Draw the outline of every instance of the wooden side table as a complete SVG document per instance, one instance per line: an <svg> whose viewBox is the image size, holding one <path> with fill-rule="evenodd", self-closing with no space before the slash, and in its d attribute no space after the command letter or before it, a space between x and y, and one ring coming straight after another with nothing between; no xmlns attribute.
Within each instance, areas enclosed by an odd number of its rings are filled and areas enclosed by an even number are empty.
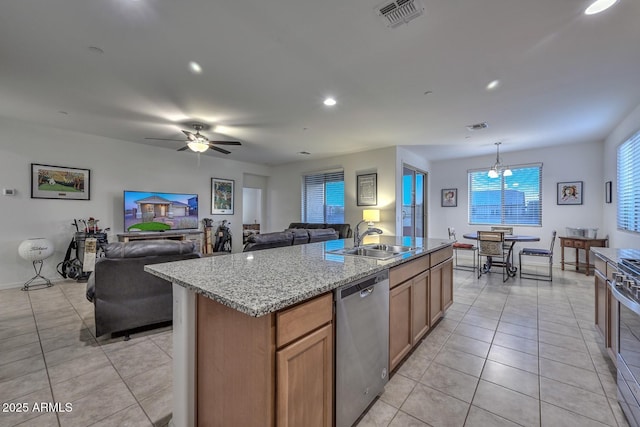
<svg viewBox="0 0 640 427"><path fill-rule="evenodd" d="M578 271L580 266L579 253L581 249L585 251L586 259L586 275L590 275L590 247L608 247L608 238L596 239L597 238L575 237L560 237L561 255L561 269L565 270L565 258L564 253L565 247L576 248L576 262L575 260L576 271ZM566 264L574 264L568 262Z"/></svg>

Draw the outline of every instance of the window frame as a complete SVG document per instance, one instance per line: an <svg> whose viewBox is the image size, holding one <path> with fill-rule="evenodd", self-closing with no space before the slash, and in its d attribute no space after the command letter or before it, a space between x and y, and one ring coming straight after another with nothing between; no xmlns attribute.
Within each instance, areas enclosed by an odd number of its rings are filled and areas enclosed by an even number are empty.
<svg viewBox="0 0 640 427"><path fill-rule="evenodd" d="M640 130L633 134L616 148L616 175L617 179L616 188L617 199L616 204L616 224L618 230L636 233L640 233L640 190L640 149ZM622 161L626 164L621 165Z"/></svg>
<svg viewBox="0 0 640 427"><path fill-rule="evenodd" d="M499 208L500 222L474 221L474 215L473 210L475 206L473 202L474 174L482 173L486 176L491 168L471 169L467 170L468 198L468 225L495 225L518 226L542 227L543 213L543 163L530 163L524 164L514 165L510 167L515 176L517 170L538 168L538 202L539 208L536 222L523 223L521 222L513 222L508 220L508 215L509 206L505 205L505 191L512 188L505 188L505 177L501 172L499 178L486 178L495 181L499 184L499 188L493 191L500 191L500 204ZM512 177L506 177L507 180Z"/></svg>
<svg viewBox="0 0 640 427"><path fill-rule="evenodd" d="M309 210L308 186L322 184L322 220L320 223L332 223L336 224L345 222L345 190L344 186L345 182L343 169L332 169L334 170L319 171L303 173L301 185L301 216L302 222L309 223L318 223L318 221L313 220L309 220L310 208ZM338 222L335 221L329 222L327 199L327 183L342 182L342 205L334 205L342 208L342 220Z"/></svg>

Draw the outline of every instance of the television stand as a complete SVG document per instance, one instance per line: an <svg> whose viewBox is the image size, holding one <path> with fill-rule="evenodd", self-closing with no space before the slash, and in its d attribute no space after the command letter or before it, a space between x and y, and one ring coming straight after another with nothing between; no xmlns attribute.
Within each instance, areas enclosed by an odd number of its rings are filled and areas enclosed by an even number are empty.
<svg viewBox="0 0 640 427"><path fill-rule="evenodd" d="M188 240L192 240L196 245L197 252L201 252L201 243L203 232L198 230L190 231L186 230L180 231L150 232L130 232L117 234L118 242L125 242L141 240L177 240L181 241Z"/></svg>

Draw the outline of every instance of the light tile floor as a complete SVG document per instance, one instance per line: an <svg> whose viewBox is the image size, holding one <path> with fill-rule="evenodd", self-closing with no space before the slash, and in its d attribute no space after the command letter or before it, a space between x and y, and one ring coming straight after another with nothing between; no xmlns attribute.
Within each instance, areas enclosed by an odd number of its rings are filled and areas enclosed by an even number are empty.
<svg viewBox="0 0 640 427"><path fill-rule="evenodd" d="M132 335L131 340L126 342L121 338L96 338L92 304L85 299L85 284L67 280L48 288L24 292L18 289L0 290L0 402L3 406L0 413L0 426L78 426L114 427L125 426L167 426L172 409L172 335L170 327ZM71 403L71 412L34 412L33 404L41 402ZM17 412L23 404L27 404L27 411Z"/></svg>
<svg viewBox="0 0 640 427"><path fill-rule="evenodd" d="M454 303L445 316L392 377L383 394L359 423L359 427L374 426L406 427L411 426L628 426L616 400L615 371L602 345L602 340L594 326L594 278L554 268L554 283L515 279L503 283L500 274L486 275L478 280L472 272L454 271ZM15 289L0 291L0 403L29 403L29 412L0 412L0 426L165 426L170 418L172 402L171 330L167 328L134 335L131 340L94 338L93 306L84 298L85 284L70 281L57 284L51 288L26 292ZM72 412L42 413L32 411L34 402L72 403Z"/></svg>
<svg viewBox="0 0 640 427"><path fill-rule="evenodd" d="M454 270L454 302L444 318L427 336L391 378L382 395L359 422L358 427L376 427L467 426L471 427L524 426L629 426L616 400L615 368L606 353L602 339L594 325L594 277L554 268L554 279L552 283L527 279L512 278L503 284L499 271L477 279L476 273Z"/></svg>

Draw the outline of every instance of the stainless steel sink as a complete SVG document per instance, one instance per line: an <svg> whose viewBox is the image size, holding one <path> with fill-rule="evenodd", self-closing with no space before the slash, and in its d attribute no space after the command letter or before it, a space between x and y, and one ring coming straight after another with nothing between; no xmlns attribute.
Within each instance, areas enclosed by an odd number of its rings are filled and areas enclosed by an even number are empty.
<svg viewBox="0 0 640 427"><path fill-rule="evenodd" d="M356 247L354 248L338 249L327 252L340 255L348 255L372 258L383 260L389 259L409 252L415 249L410 247L394 245L376 244L378 245L371 245Z"/></svg>

